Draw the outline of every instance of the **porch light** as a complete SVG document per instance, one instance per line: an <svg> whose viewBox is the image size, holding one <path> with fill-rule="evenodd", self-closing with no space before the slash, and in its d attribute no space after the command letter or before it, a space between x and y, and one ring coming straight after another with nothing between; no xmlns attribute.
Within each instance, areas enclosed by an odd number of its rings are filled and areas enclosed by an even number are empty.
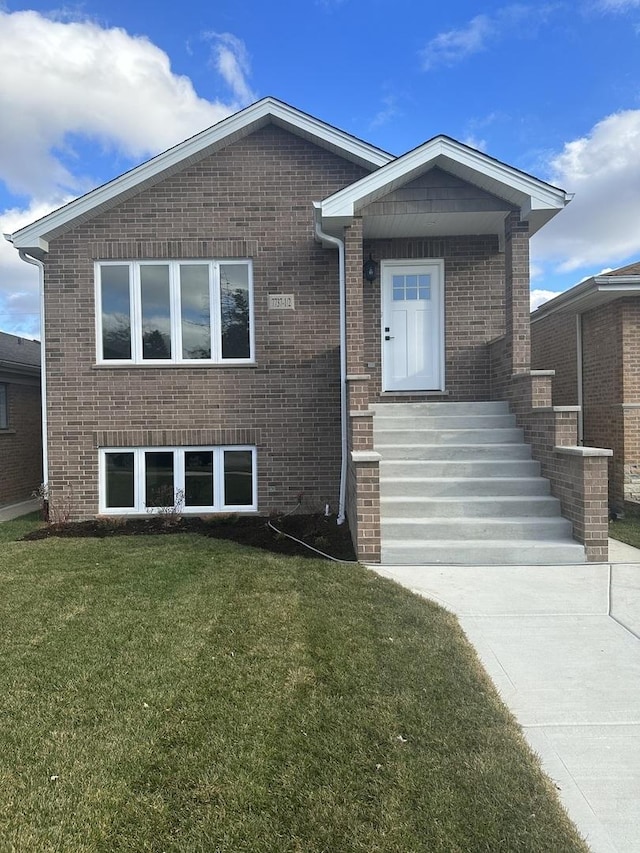
<svg viewBox="0 0 640 853"><path fill-rule="evenodd" d="M368 260L365 261L363 265L363 277L367 282L371 283L375 280L377 271L377 266L376 262L372 258L372 256L370 252Z"/></svg>

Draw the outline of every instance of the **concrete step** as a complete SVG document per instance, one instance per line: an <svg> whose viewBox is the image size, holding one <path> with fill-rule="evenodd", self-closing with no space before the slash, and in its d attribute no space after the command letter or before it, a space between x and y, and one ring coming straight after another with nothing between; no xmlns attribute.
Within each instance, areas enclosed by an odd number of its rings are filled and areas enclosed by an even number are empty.
<svg viewBox="0 0 640 853"><path fill-rule="evenodd" d="M417 539L412 541L382 543L381 563L389 565L427 565L432 564L455 565L553 565L585 562L584 546L572 540L542 541L522 539L516 542L499 542L488 540L469 540L462 542L456 539L435 541Z"/></svg>
<svg viewBox="0 0 640 853"><path fill-rule="evenodd" d="M470 429L422 430L418 427L397 430L393 429L375 428L375 434L374 445L377 450L379 445L386 446L400 444L409 445L432 444L447 444L458 445L500 443L523 443L523 432L520 428Z"/></svg>
<svg viewBox="0 0 640 853"><path fill-rule="evenodd" d="M539 476L540 468L539 462L529 459L503 460L433 460L413 454L406 448L398 447L389 452L394 455L383 455L380 465L380 478L399 477L412 475L427 478L437 477L456 478L526 477Z"/></svg>
<svg viewBox="0 0 640 853"><path fill-rule="evenodd" d="M516 424L515 416L506 413L498 414L464 415L451 414L434 416L428 415L421 416L411 415L394 415L376 416L374 420L374 434L379 430L388 430L392 429L403 430L413 429L420 430L496 429L505 428L514 428Z"/></svg>
<svg viewBox="0 0 640 853"><path fill-rule="evenodd" d="M548 495L523 496L519 495L503 496L483 496L433 497L396 495L381 497L381 516L383 520L388 517L409 519L440 518L499 518L513 520L523 517L531 518L550 517L558 518L560 511L560 505L557 499Z"/></svg>
<svg viewBox="0 0 640 853"><path fill-rule="evenodd" d="M531 496L544 496L550 493L549 481L539 476L462 478L406 476L395 477L381 476L380 483L381 498L396 496L404 497L419 496L430 498L446 497ZM386 463L387 466L395 463Z"/></svg>
<svg viewBox="0 0 640 853"><path fill-rule="evenodd" d="M451 461L460 460L478 461L531 459L531 449L529 445L518 443L501 444L446 445L426 444L419 445L420 458L426 460L447 460ZM395 445L377 445L376 449L384 456L388 451L393 453ZM418 445L403 445L409 448L416 448Z"/></svg>
<svg viewBox="0 0 640 853"><path fill-rule="evenodd" d="M390 544L393 540L408 541L420 539L432 540L486 540L515 541L519 539L556 541L571 538L572 532L571 522L561 517L551 518L445 518L441 517L425 518L381 517L381 531L382 541Z"/></svg>
<svg viewBox="0 0 640 853"><path fill-rule="evenodd" d="M482 402L433 402L411 403L378 403L370 404L369 408L376 416L403 415L414 417L447 415L455 415L506 414L510 413L507 402L497 401L484 401Z"/></svg>

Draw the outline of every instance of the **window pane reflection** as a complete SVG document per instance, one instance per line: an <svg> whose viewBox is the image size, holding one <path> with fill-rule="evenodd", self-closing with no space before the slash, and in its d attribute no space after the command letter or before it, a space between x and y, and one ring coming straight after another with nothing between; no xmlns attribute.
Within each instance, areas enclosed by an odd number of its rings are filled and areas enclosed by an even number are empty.
<svg viewBox="0 0 640 853"><path fill-rule="evenodd" d="M134 455L131 451L123 453L106 453L106 507L111 508L134 508Z"/></svg>
<svg viewBox="0 0 640 853"><path fill-rule="evenodd" d="M214 505L213 452L209 451L190 451L185 453L185 506L195 506L208 507Z"/></svg>
<svg viewBox="0 0 640 853"><path fill-rule="evenodd" d="M172 507L175 503L173 462L174 457L173 452L145 452L145 502L147 507Z"/></svg>
<svg viewBox="0 0 640 853"><path fill-rule="evenodd" d="M186 359L209 359L211 354L210 308L209 299L209 266L197 264L180 265L180 288L182 343L182 357Z"/></svg>
<svg viewBox="0 0 640 853"><path fill-rule="evenodd" d="M153 265L145 264L140 267L140 276L142 315L142 331L143 359L171 359L171 324L169 282L169 265Z"/></svg>
<svg viewBox="0 0 640 853"><path fill-rule="evenodd" d="M248 266L244 264L220 264L221 327L222 341L222 359L250 358L249 313L249 293Z"/></svg>
<svg viewBox="0 0 640 853"><path fill-rule="evenodd" d="M224 501L226 506L243 506L252 505L253 501L252 492L252 467L253 455L251 450L234 451L228 450L224 452Z"/></svg>
<svg viewBox="0 0 640 853"><path fill-rule="evenodd" d="M102 335L103 352L102 357L106 360L131 358L130 282L128 265L103 265L101 269Z"/></svg>

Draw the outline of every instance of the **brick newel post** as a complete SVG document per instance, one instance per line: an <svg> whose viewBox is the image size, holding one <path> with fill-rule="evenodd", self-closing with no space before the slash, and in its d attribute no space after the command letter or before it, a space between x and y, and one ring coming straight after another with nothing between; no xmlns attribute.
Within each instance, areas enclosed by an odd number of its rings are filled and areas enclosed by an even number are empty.
<svg viewBox="0 0 640 853"><path fill-rule="evenodd" d="M505 313L506 340L511 362L511 374L516 374L529 372L531 364L530 329L530 288L529 265L529 226L527 221L520 221L518 214L514 212L508 215L505 221Z"/></svg>

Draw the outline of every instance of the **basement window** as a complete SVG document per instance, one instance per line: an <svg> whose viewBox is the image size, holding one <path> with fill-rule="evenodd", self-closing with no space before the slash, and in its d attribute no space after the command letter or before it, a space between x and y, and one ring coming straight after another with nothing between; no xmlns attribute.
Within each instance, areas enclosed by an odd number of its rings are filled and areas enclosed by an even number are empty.
<svg viewBox="0 0 640 853"><path fill-rule="evenodd" d="M256 447L231 445L218 447L154 448L109 448L100 451L100 513L108 514L162 513L171 510L181 513L202 514L206 513L255 511L257 506Z"/></svg>

